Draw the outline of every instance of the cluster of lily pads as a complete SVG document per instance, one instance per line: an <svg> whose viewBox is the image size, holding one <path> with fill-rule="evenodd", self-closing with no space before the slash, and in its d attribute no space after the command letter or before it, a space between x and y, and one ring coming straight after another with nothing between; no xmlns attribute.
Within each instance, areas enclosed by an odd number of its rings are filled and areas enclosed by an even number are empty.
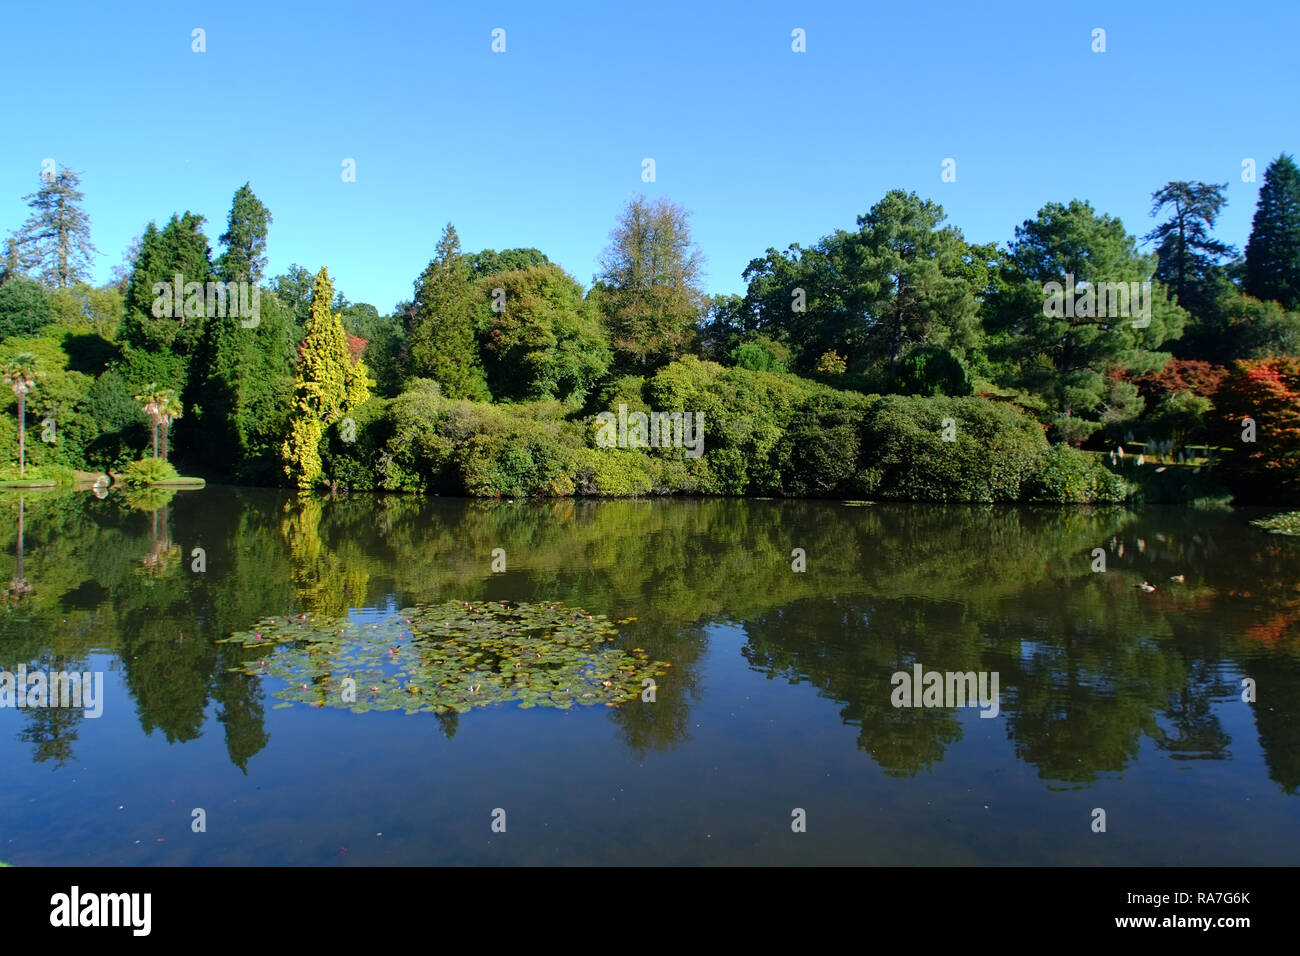
<svg viewBox="0 0 1300 956"><path fill-rule="evenodd" d="M232 671L281 679L288 685L275 693L284 707L295 703L346 708L358 713L374 710L441 713L470 711L475 706L514 701L522 708L603 704L616 707L641 695L644 679L664 676L670 663L651 661L643 649L622 650L614 645L620 622L564 605L490 602L456 602L404 609L382 623L369 624L312 614L262 619L250 629L220 640L254 652Z"/></svg>
<svg viewBox="0 0 1300 956"><path fill-rule="evenodd" d="M1287 513L1277 514L1265 519L1258 519L1251 522L1252 525L1273 533L1291 535L1300 535L1300 510Z"/></svg>

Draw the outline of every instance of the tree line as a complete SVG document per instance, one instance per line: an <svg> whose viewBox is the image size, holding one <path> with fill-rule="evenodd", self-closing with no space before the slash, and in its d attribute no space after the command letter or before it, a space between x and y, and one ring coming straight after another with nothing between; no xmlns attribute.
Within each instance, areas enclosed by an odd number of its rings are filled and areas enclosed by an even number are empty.
<svg viewBox="0 0 1300 956"><path fill-rule="evenodd" d="M1300 168L1284 153L1264 173L1250 236L1241 252L1214 237L1227 185L1172 181L1152 193L1153 228L1140 238L1083 200L1047 203L1004 244L969 242L936 202L892 190L847 229L758 256L744 269L745 293L709 296L688 212L668 199L635 198L621 211L593 282L586 287L537 248L466 251L449 223L406 299L386 313L337 292L327 270L292 265L282 276L266 276L270 213L246 183L237 190L215 254L200 216L188 211L146 225L111 283L89 284L94 249L77 172L46 172L28 202L32 214L5 241L0 269L0 359L23 414L6 416L0 441L39 466L119 471L155 446L160 396L177 461L204 474L247 483L485 493L636 493L643 491L870 490L872 447L829 465L832 477L801 474L801 459L761 436L763 425L788 437L812 416L813 439L844 424L823 417L834 406L860 446L870 429L860 397L913 396L883 407L920 427L945 398L992 422L980 403L1003 404L1039 426L1049 443L1100 451L1131 440L1233 445L1242 490L1276 486L1295 492L1300 419ZM614 464L591 457L590 421L621 402L647 407L655 396L697 400L734 419L747 410L763 422L714 421L704 462L683 464L658 451ZM255 321L240 321L200 304L158 308L159 290L188 283L252 286L261 296ZM727 454L765 457L780 479L737 478ZM1245 444L1232 431L1244 417L1260 423L1259 440ZM44 424L43 441L26 440L27 419Z"/></svg>

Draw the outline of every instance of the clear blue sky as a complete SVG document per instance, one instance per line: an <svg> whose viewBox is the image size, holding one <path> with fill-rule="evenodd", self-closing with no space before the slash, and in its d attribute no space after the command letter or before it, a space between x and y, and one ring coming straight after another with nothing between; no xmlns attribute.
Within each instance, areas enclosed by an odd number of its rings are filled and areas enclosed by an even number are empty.
<svg viewBox="0 0 1300 956"><path fill-rule="evenodd" d="M20 224L46 156L81 173L102 282L146 223L188 208L205 216L214 254L234 191L247 180L272 213L269 274L325 264L346 296L387 310L409 294L446 221L455 223L466 250L535 245L588 285L620 208L636 192L668 196L693 212L693 234L707 257L709 292L741 291L743 267L756 255L848 227L890 188L906 188L938 201L970 240L1003 242L1045 202L1084 198L1140 235L1150 229L1149 194L1171 179L1230 183L1218 236L1243 247L1260 185L1240 180L1244 156L1264 166L1281 151L1300 152L1300 93L1295 56L1300 8L1293 0L1232 6L1202 2L833 3L693 2L610 3L182 2L116 4L77 0L62 4L9 3L0 22L0 56L6 89L0 169L0 234ZM506 53L491 53L491 30L506 29ZM791 30L806 30L807 53L791 52ZM191 30L205 29L207 52L191 52ZM644 157L657 161L657 182L640 180ZM1090 51L1095 27L1106 29L1106 53ZM957 181L941 182L941 162L956 159ZM343 159L356 159L357 182L341 181Z"/></svg>

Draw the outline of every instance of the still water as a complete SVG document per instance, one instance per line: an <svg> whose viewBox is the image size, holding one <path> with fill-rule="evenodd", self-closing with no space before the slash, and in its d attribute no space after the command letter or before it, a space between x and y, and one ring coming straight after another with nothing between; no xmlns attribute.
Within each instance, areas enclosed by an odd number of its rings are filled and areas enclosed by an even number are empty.
<svg viewBox="0 0 1300 956"><path fill-rule="evenodd" d="M1156 508L1102 510L750 500L488 502L400 497L308 500L286 492L215 487L166 495L6 494L0 498L1 669L103 673L102 716L68 708L0 708L0 860L22 865L749 864L1294 864L1300 854L1300 544L1249 525L1263 511ZM412 606L485 601L561 606L621 623L610 647L665 663L651 701L524 707L517 699L443 712L365 711L284 702L285 680L242 670L251 652L220 640L273 616L336 618L382 628ZM996 675L999 707L895 706L895 672L933 671Z"/></svg>

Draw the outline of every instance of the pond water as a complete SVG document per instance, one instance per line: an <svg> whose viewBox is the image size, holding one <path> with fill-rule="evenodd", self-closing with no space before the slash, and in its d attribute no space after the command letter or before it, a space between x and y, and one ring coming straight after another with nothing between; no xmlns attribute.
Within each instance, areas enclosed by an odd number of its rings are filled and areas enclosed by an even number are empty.
<svg viewBox="0 0 1300 956"><path fill-rule="evenodd" d="M1294 864L1300 852L1300 542L1249 525L1263 512L1156 507L1104 510L749 500L488 502L400 497L301 499L287 492L212 487L160 496L6 493L0 500L0 670L102 673L102 714L56 707L0 708L0 860L19 865L711 864ZM525 613L565 614L618 634L591 637L609 661L613 690L555 698L511 690L516 665L546 665L554 622L534 625L531 642L478 651L495 614ZM307 677L283 664L294 643L260 650L221 640L287 619L344 634L349 654L424 655L402 688L428 707L341 706L334 696L343 644L316 646ZM996 708L917 695L914 706L895 706L915 668L996 680ZM429 629L464 625L460 655L474 651L463 680L438 670L452 651L399 612L428 605ZM438 619L453 602L473 602L482 629ZM492 638L525 630L513 617Z"/></svg>

